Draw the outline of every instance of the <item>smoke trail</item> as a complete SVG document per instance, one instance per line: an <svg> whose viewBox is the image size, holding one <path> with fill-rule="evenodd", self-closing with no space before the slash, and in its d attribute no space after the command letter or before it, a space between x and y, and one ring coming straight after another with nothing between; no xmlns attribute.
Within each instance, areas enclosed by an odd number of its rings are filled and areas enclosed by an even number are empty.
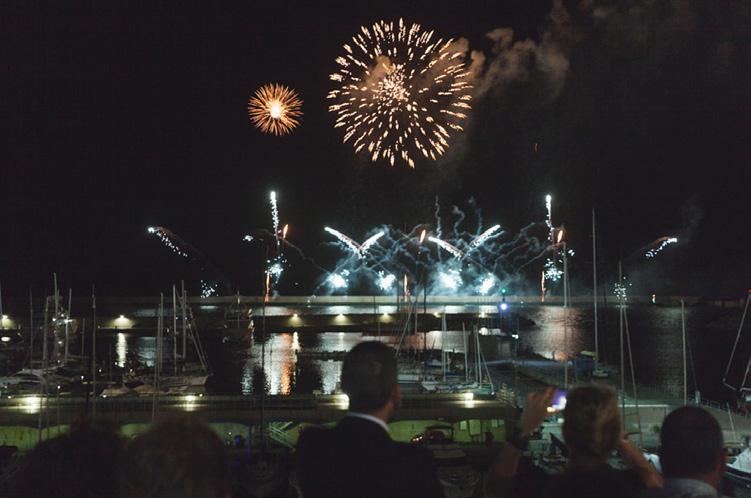
<svg viewBox="0 0 751 498"><path fill-rule="evenodd" d="M436 224L436 234L438 238L443 238L442 229L440 214L440 208L439 199L437 195L435 198L435 209L434 216Z"/></svg>

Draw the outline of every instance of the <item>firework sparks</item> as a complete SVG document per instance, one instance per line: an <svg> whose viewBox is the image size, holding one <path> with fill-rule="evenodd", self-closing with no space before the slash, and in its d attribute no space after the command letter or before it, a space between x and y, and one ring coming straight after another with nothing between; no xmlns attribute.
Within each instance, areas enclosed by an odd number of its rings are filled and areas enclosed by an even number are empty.
<svg viewBox="0 0 751 498"><path fill-rule="evenodd" d="M344 129L344 143L351 141L356 153L365 150L373 161L386 160L393 166L398 159L414 168L417 155L434 160L446 151L451 133L463 131L461 124L470 108L471 95L470 74L464 63L464 53L455 50L452 39L445 40L435 37L433 31L423 31L419 23L407 26L401 18L397 23L380 21L369 28L364 26L352 39L352 44L343 45L345 53L336 59L339 69L329 77L340 86L329 92L327 98L334 101L328 109L337 115L334 127Z"/></svg>
<svg viewBox="0 0 751 498"><path fill-rule="evenodd" d="M332 273L327 277L327 281L333 289L340 289L348 287L348 281L346 277L350 274L348 270L344 270L340 273Z"/></svg>
<svg viewBox="0 0 751 498"><path fill-rule="evenodd" d="M283 266L281 262L277 260L272 263L268 267L267 271L269 275L270 274L273 279L277 280L280 278L283 271Z"/></svg>
<svg viewBox="0 0 751 498"><path fill-rule="evenodd" d="M329 227L324 227L325 231L331 234L344 244L353 252L359 255L360 253L360 246L352 239L339 231Z"/></svg>
<svg viewBox="0 0 751 498"><path fill-rule="evenodd" d="M366 239L360 246L358 251L363 258L365 253L386 233L381 231Z"/></svg>
<svg viewBox="0 0 751 498"><path fill-rule="evenodd" d="M476 248L480 246L493 235L501 229L500 225L494 225L482 233L473 240L472 241L469 246L471 250Z"/></svg>
<svg viewBox="0 0 751 498"><path fill-rule="evenodd" d="M619 299L619 302L623 304L627 301L628 297L628 288L632 285L626 282L626 278L624 276L622 282L618 282L614 284L614 288L613 292L615 296Z"/></svg>
<svg viewBox="0 0 751 498"><path fill-rule="evenodd" d="M482 280L478 288L478 292L482 295L487 295L491 289L495 286L496 280L492 274L487 274Z"/></svg>
<svg viewBox="0 0 751 498"><path fill-rule="evenodd" d="M206 298L216 296L217 292L216 288L212 285L204 281L205 280L200 280L201 294L200 298Z"/></svg>
<svg viewBox="0 0 751 498"><path fill-rule="evenodd" d="M294 90L280 84L267 84L258 89L248 103L248 113L253 124L261 131L279 136L287 134L299 125L299 118L302 114L301 109L302 101Z"/></svg>
<svg viewBox="0 0 751 498"><path fill-rule="evenodd" d="M462 284L462 280L460 275L457 270L447 270L439 273L438 278L440 285L449 290L454 291L458 289Z"/></svg>
<svg viewBox="0 0 751 498"><path fill-rule="evenodd" d="M440 247L452 254L455 258L459 259L463 257L464 253L459 249L451 244L441 239L435 238L437 237L429 236L428 240L435 243Z"/></svg>
<svg viewBox="0 0 751 498"><path fill-rule="evenodd" d="M553 282L558 282L563 275L563 271L558 268L555 261L552 259L548 259L545 264L543 273L544 279Z"/></svg>
<svg viewBox="0 0 751 498"><path fill-rule="evenodd" d="M279 237L279 216L277 199L275 191L270 191L270 202L272 219L273 225L273 229L277 245L278 249L280 244Z"/></svg>
<svg viewBox="0 0 751 498"><path fill-rule="evenodd" d="M151 226L147 228L147 232L156 236L164 245L175 253L183 257L187 258L188 254L173 240L176 237L170 231L163 227L157 226Z"/></svg>
<svg viewBox="0 0 751 498"><path fill-rule="evenodd" d="M553 237L552 213L552 197L549 193L545 198L546 213L546 224L550 232L549 237L550 242L552 243Z"/></svg>
<svg viewBox="0 0 751 498"><path fill-rule="evenodd" d="M559 230L557 240L555 234L556 230L553 225L552 220L552 197L549 193L545 198L546 216L546 225L549 231L548 238L550 246L554 252L554 256L547 259L544 265L542 276L542 300L544 303L544 296L547 289L545 286L545 281L558 282L561 278L564 272L558 267L556 259L559 252L554 248L554 244L560 243L563 236L563 229Z"/></svg>
<svg viewBox="0 0 751 498"><path fill-rule="evenodd" d="M419 239L419 244L421 244L424 242L426 235L426 231L424 228L421 232Z"/></svg>
<svg viewBox="0 0 751 498"><path fill-rule="evenodd" d="M378 271L378 278L376 282L378 286L381 290L385 292L389 292L393 288L396 278L393 274L386 274L382 271Z"/></svg>
<svg viewBox="0 0 751 498"><path fill-rule="evenodd" d="M664 237L659 239L654 243L652 248L648 249L645 254L645 257L649 259L656 257L658 253L659 253L669 245L679 242L676 237ZM659 243L659 245L655 246L654 245Z"/></svg>

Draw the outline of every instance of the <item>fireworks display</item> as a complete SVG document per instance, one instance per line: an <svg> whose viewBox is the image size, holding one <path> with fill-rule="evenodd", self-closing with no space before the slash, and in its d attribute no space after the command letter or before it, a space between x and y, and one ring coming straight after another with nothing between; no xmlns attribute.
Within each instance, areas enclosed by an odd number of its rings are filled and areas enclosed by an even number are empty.
<svg viewBox="0 0 751 498"><path fill-rule="evenodd" d="M273 134L279 136L287 134L299 125L299 118L302 114L301 110L302 102L295 91L285 86L277 84L267 84L258 89L248 103L248 111L251 122L259 129L265 133Z"/></svg>
<svg viewBox="0 0 751 498"><path fill-rule="evenodd" d="M187 258L188 256L187 252L182 249L177 237L166 228L158 226L151 226L147 228L147 232L156 236L164 245L175 253L183 257Z"/></svg>
<svg viewBox="0 0 751 498"><path fill-rule="evenodd" d="M428 240L435 243L440 247L452 254L455 258L459 259L463 257L464 253L459 249L451 244L441 239L435 238L437 237L429 236Z"/></svg>
<svg viewBox="0 0 751 498"><path fill-rule="evenodd" d="M361 244L359 244L351 238L336 230L329 227L324 227L325 231L335 236L339 241L343 243L353 252L361 258L365 258L365 254L386 232L381 231L373 235L367 239Z"/></svg>
<svg viewBox="0 0 751 498"><path fill-rule="evenodd" d="M205 280L200 280L201 298L206 298L218 295L216 287L204 281Z"/></svg>
<svg viewBox="0 0 751 498"><path fill-rule="evenodd" d="M454 291L461 287L463 282L461 277L458 271L453 269L445 271L439 273L438 278L440 285L445 288L449 290Z"/></svg>
<svg viewBox="0 0 751 498"><path fill-rule="evenodd" d="M471 250L481 246L483 243L495 234L501 229L500 225L494 225L482 233L473 240L472 241L469 246Z"/></svg>
<svg viewBox="0 0 751 498"><path fill-rule="evenodd" d="M649 249L645 252L645 257L649 259L653 258L670 244L674 244L678 242L678 237L662 237L653 243Z"/></svg>
<svg viewBox="0 0 751 498"><path fill-rule="evenodd" d="M617 282L614 284L613 293L618 299L620 303L624 303L628 301L628 289L632 285L626 281L626 277L622 277L622 282Z"/></svg>
<svg viewBox="0 0 751 498"><path fill-rule="evenodd" d="M324 227L325 231L333 235L340 241L346 245L350 250L356 254L360 255L360 247L354 240L347 236L337 230L333 229L329 227Z"/></svg>
<svg viewBox="0 0 751 498"><path fill-rule="evenodd" d="M270 191L270 205L272 218L273 228L274 233L277 245L277 249L279 249L280 243L279 223L279 218L278 205L275 191Z"/></svg>
<svg viewBox="0 0 751 498"><path fill-rule="evenodd" d="M382 291L386 292L390 291L393 287L396 280L395 275L391 274L386 274L382 271L378 271L377 285Z"/></svg>
<svg viewBox="0 0 751 498"><path fill-rule="evenodd" d="M494 286L495 286L496 280L495 276L491 274L487 274L481 281L479 287L478 285L478 290L479 294L483 295L487 295Z"/></svg>
<svg viewBox="0 0 751 498"><path fill-rule="evenodd" d="M378 240L385 234L382 231L375 234L364 241L360 247L359 251L362 257Z"/></svg>
<svg viewBox="0 0 751 498"><path fill-rule="evenodd" d="M267 274L269 277L269 287L275 286L281 278L284 268L285 259L284 258L281 240L286 237L287 225L285 225L283 232L280 229L280 224L277 197L275 191L271 191L269 197L270 206L273 229L276 245L276 256L271 260L267 261Z"/></svg>
<svg viewBox="0 0 751 498"><path fill-rule="evenodd" d="M372 161L384 160L393 166L397 160L414 167L417 155L434 160L447 150L451 133L463 130L461 124L470 108L471 95L470 74L464 63L464 54L454 48L453 40L438 38L433 31L423 31L418 23L408 27L401 18L398 22L379 21L369 28L364 26L352 39L352 43L343 45L345 53L336 59L339 69L329 77L339 86L329 92L327 98L332 100L329 110L336 115L335 128L344 128L343 141L352 143L356 153L366 150Z"/></svg>
<svg viewBox="0 0 751 498"><path fill-rule="evenodd" d="M347 277L349 274L349 270L344 270L340 273L332 273L327 277L327 281L333 289L342 289L348 287L348 282Z"/></svg>
<svg viewBox="0 0 751 498"><path fill-rule="evenodd" d="M545 223L549 233L548 238L549 246L553 254L545 260L541 286L544 301L544 294L547 289L545 285L545 281L558 282L563 275L563 271L559 268L560 258L559 250L555 245L560 243L563 236L563 230L558 230L556 238L556 229L553 225L552 220L552 197L549 193L545 198L546 215L546 219Z"/></svg>

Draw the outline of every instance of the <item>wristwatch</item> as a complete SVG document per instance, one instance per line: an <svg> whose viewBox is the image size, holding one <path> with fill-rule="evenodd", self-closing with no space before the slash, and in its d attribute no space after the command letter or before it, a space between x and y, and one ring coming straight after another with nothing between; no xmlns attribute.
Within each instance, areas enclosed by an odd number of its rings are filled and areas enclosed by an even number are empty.
<svg viewBox="0 0 751 498"><path fill-rule="evenodd" d="M522 435L520 428L515 425L507 438L507 442L519 451L522 452L526 451L528 448L530 439L530 435Z"/></svg>

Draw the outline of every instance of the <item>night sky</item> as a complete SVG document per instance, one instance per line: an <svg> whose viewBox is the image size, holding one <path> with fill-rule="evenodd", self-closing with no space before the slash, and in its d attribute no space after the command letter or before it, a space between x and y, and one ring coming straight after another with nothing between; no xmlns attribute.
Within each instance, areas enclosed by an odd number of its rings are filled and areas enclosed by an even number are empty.
<svg viewBox="0 0 751 498"><path fill-rule="evenodd" d="M290 239L323 267L330 267L338 254L325 246L324 224L334 226L360 240L373 226L386 224L409 229L420 223L432 223L435 196L447 214L454 203L469 214L473 198L488 226L497 222L510 232L545 218L544 195L554 194L554 224L565 224L577 255L571 276L581 287L589 283L591 208L597 208L601 274L610 279L621 256L628 271L662 293L740 296L751 283L751 170L751 9L748 2L686 1L562 2L509 0L505 1L345 2L246 2L239 9L222 3L201 8L190 2L137 4L62 2L35 8L25 1L5 6L0 30L3 134L0 278L5 296L26 295L28 288L50 289L52 271L78 295L95 282L101 295L153 295L183 277L194 283L199 274L145 232L149 224L167 227L196 248L244 294L260 293L262 249L241 242L244 233L271 225L267 192L277 190L282 221L290 224ZM418 161L415 169L372 162L342 142L325 98L341 47L362 25L400 17L435 30L440 36L466 39L470 50L484 56L465 133L455 137L447 155L438 161ZM255 89L270 81L296 88L304 102L302 125L286 138L263 135L249 123L245 105ZM284 293L308 293L320 273L297 259L281 287ZM634 254L654 239L677 234L681 240L649 264Z"/></svg>

